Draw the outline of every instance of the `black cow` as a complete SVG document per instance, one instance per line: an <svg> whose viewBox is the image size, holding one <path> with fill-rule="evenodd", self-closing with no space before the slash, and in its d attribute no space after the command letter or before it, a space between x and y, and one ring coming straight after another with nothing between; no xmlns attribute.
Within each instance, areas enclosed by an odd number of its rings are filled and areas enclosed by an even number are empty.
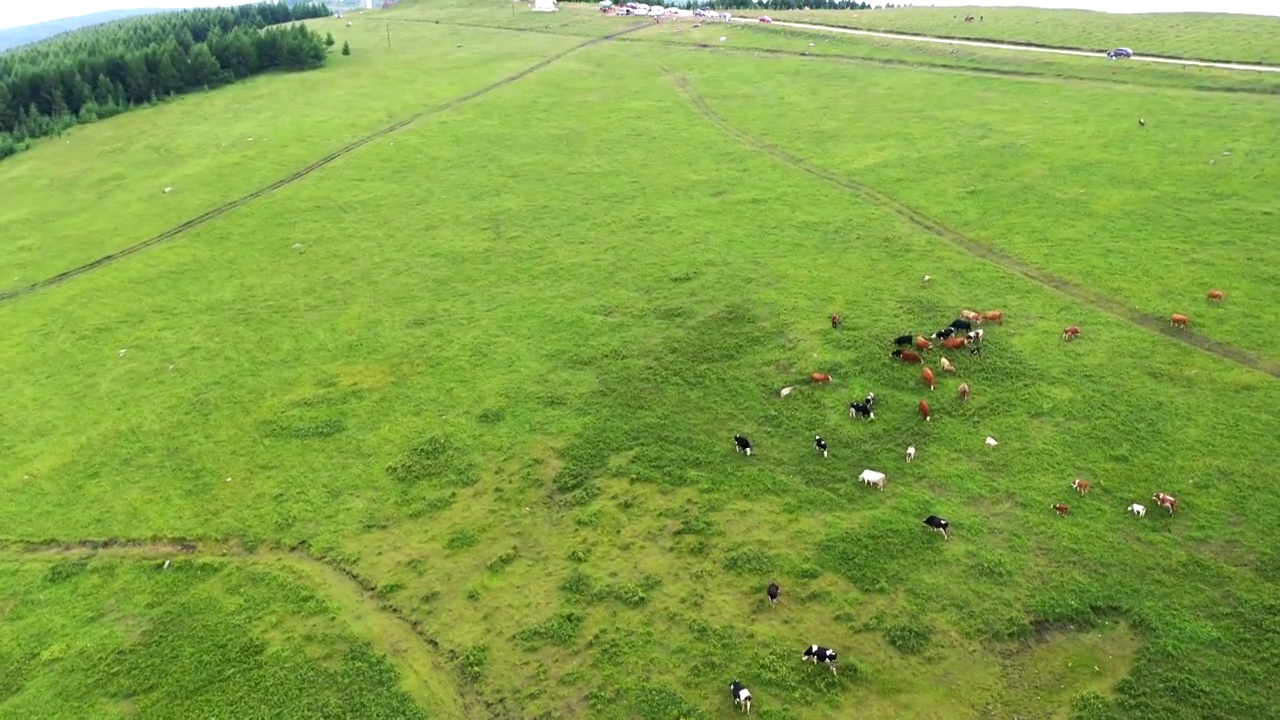
<svg viewBox="0 0 1280 720"><path fill-rule="evenodd" d="M748 438L741 434L737 434L734 436L736 451L739 452L743 452L748 456L750 456L752 452L752 444Z"/></svg>
<svg viewBox="0 0 1280 720"><path fill-rule="evenodd" d="M896 346L910 346L913 342L915 338L911 335L904 335L896 338L893 342Z"/></svg>
<svg viewBox="0 0 1280 720"><path fill-rule="evenodd" d="M737 680L731 681L731 692L736 706L744 710L749 714L751 702L751 692Z"/></svg>
<svg viewBox="0 0 1280 720"><path fill-rule="evenodd" d="M815 435L814 444L815 451L820 452L824 458L828 456L828 447L826 441L820 436Z"/></svg>
<svg viewBox="0 0 1280 720"><path fill-rule="evenodd" d="M953 327L947 327L935 332L932 337L939 340L951 337L957 330Z"/></svg>
<svg viewBox="0 0 1280 720"><path fill-rule="evenodd" d="M767 588L767 594L771 606L776 605L779 596L780 590L779 586L775 583L771 583Z"/></svg>
<svg viewBox="0 0 1280 720"><path fill-rule="evenodd" d="M930 515L923 522L927 527L940 532L944 535L944 539L949 539L949 522L942 518L934 515Z"/></svg>
<svg viewBox="0 0 1280 720"><path fill-rule="evenodd" d="M967 331L972 328L972 324L969 320L961 319L957 319L950 323L950 327L956 330L962 330Z"/></svg>
<svg viewBox="0 0 1280 720"><path fill-rule="evenodd" d="M821 663L827 664L831 667L833 674L837 674L837 651L816 645L812 645L807 648L802 656L802 660L810 660L816 664Z"/></svg>

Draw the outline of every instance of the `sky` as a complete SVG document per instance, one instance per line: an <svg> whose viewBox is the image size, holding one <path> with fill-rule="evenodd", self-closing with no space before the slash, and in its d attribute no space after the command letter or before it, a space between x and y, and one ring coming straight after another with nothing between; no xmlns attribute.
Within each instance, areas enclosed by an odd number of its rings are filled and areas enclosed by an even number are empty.
<svg viewBox="0 0 1280 720"><path fill-rule="evenodd" d="M965 5L996 6L1023 6L1073 8L1125 13L1138 12L1225 12L1280 16L1280 0L936 0L915 2L904 0L918 6L961 6ZM147 8L183 8L241 4L239 0L0 0L0 29L20 26L108 10ZM879 5L883 0L870 0Z"/></svg>

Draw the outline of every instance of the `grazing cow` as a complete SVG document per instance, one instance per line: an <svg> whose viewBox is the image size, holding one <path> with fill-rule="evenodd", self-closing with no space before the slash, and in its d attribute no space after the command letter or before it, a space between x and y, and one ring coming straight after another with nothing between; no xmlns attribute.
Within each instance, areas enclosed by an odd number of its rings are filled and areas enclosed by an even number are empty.
<svg viewBox="0 0 1280 720"><path fill-rule="evenodd" d="M1170 322L1171 326L1186 330L1191 319L1187 316L1179 313L1175 313L1170 316Z"/></svg>
<svg viewBox="0 0 1280 720"><path fill-rule="evenodd" d="M784 398L790 394L793 390L795 386L788 386L780 389L780 397Z"/></svg>
<svg viewBox="0 0 1280 720"><path fill-rule="evenodd" d="M958 393L962 402L966 402L969 397L970 393L970 388L966 381L959 386Z"/></svg>
<svg viewBox="0 0 1280 720"><path fill-rule="evenodd" d="M946 372L951 372L953 373L957 371L954 366L947 358L943 357L940 360L941 369Z"/></svg>
<svg viewBox="0 0 1280 720"><path fill-rule="evenodd" d="M771 606L776 606L779 597L780 589L776 583L771 583L767 588L767 595Z"/></svg>
<svg viewBox="0 0 1280 720"><path fill-rule="evenodd" d="M925 420L927 422L931 420L931 414L929 405L925 400L921 399L918 406L920 414Z"/></svg>
<svg viewBox="0 0 1280 720"><path fill-rule="evenodd" d="M1062 503L1053 504L1052 508L1057 514L1059 517L1068 515L1069 510L1067 505Z"/></svg>
<svg viewBox="0 0 1280 720"><path fill-rule="evenodd" d="M921 363L921 356L914 352L899 349L892 352L891 355L905 362L914 363Z"/></svg>
<svg viewBox="0 0 1280 720"><path fill-rule="evenodd" d="M956 319L948 326L954 329L952 330L968 331L972 329L972 322L967 319Z"/></svg>
<svg viewBox="0 0 1280 720"><path fill-rule="evenodd" d="M934 374L930 368L924 367L922 370L922 381L928 386L931 391L933 391L935 386L935 378Z"/></svg>
<svg viewBox="0 0 1280 720"><path fill-rule="evenodd" d="M869 392L865 398L864 403L868 406L873 408L876 401L876 397L873 392Z"/></svg>
<svg viewBox="0 0 1280 720"><path fill-rule="evenodd" d="M737 680L731 681L731 692L736 706L750 714L751 698L751 692Z"/></svg>
<svg viewBox="0 0 1280 720"><path fill-rule="evenodd" d="M841 317L837 314L832 314L830 320L832 329L838 329L841 323Z"/></svg>
<svg viewBox="0 0 1280 720"><path fill-rule="evenodd" d="M932 346L930 342L925 338L921 336L917 336L914 341L915 345L918 349L922 351L930 349Z"/></svg>
<svg viewBox="0 0 1280 720"><path fill-rule="evenodd" d="M985 338L985 330L981 329L977 329L967 333L965 337L966 344L974 344L983 342Z"/></svg>
<svg viewBox="0 0 1280 720"><path fill-rule="evenodd" d="M748 438L741 434L737 434L734 436L736 451L744 453L749 457L752 453L752 444Z"/></svg>
<svg viewBox="0 0 1280 720"><path fill-rule="evenodd" d="M916 448L912 445L907 448L905 454L906 460L908 463L912 462L916 454Z"/></svg>
<svg viewBox="0 0 1280 720"><path fill-rule="evenodd" d="M981 314L984 321L992 321L1002 325L1004 316L1002 311L997 310L995 311L987 311Z"/></svg>
<svg viewBox="0 0 1280 720"><path fill-rule="evenodd" d="M970 350L971 356L977 356L981 353L982 349L982 345L974 345Z"/></svg>
<svg viewBox="0 0 1280 720"><path fill-rule="evenodd" d="M874 414L871 403L860 403L856 401L851 401L849 407L849 417L856 417L874 420Z"/></svg>
<svg viewBox="0 0 1280 720"><path fill-rule="evenodd" d="M866 485L876 487L878 490L883 491L886 478L884 474L870 469L866 469L860 474L859 479Z"/></svg>
<svg viewBox="0 0 1280 720"><path fill-rule="evenodd" d="M1223 300L1225 296L1224 292L1220 290L1215 289L1209 291L1207 295L1208 299L1211 301L1219 302Z"/></svg>
<svg viewBox="0 0 1280 720"><path fill-rule="evenodd" d="M893 341L896 346L902 347L906 347L910 345L914 339L912 335L903 335L898 337Z"/></svg>
<svg viewBox="0 0 1280 720"><path fill-rule="evenodd" d="M1062 339L1068 341L1076 339L1080 333L1080 328L1077 326L1067 326L1062 333Z"/></svg>
<svg viewBox="0 0 1280 720"><path fill-rule="evenodd" d="M1172 496L1162 492L1153 495L1153 499L1161 506L1168 510L1171 515L1175 512L1178 503L1177 499Z"/></svg>
<svg viewBox="0 0 1280 720"><path fill-rule="evenodd" d="M942 518L934 515L930 515L922 522L928 527L943 534L945 539L949 539L949 522Z"/></svg>
<svg viewBox="0 0 1280 720"><path fill-rule="evenodd" d="M811 384L823 384L831 382L832 378L829 374L815 372L810 374L810 380Z"/></svg>
<svg viewBox="0 0 1280 720"><path fill-rule="evenodd" d="M1145 517L1146 510L1145 506L1135 503L1129 506L1126 510L1132 513L1136 516L1141 517Z"/></svg>
<svg viewBox="0 0 1280 720"><path fill-rule="evenodd" d="M1138 120L1140 127L1145 127L1145 119L1140 117Z"/></svg>
<svg viewBox="0 0 1280 720"><path fill-rule="evenodd" d="M962 337L952 337L942 341L942 344L945 349L958 349L964 347L966 343L966 338Z"/></svg>
<svg viewBox="0 0 1280 720"><path fill-rule="evenodd" d="M980 323L982 319L981 314L970 310L961 310L960 313L962 319L973 322Z"/></svg>
<svg viewBox="0 0 1280 720"><path fill-rule="evenodd" d="M956 328L950 327L943 328L933 334L932 337L937 340L942 340L951 337L956 332Z"/></svg>
<svg viewBox="0 0 1280 720"><path fill-rule="evenodd" d="M824 458L828 457L828 448L827 443L821 436L815 435L814 440L814 445L815 451L819 452Z"/></svg>
<svg viewBox="0 0 1280 720"><path fill-rule="evenodd" d="M815 645L810 645L804 652L802 656L802 660L809 660L816 664L821 663L827 664L831 667L833 674L837 674L837 654L835 650Z"/></svg>
<svg viewBox="0 0 1280 720"><path fill-rule="evenodd" d="M1087 494L1090 490L1090 483L1081 479L1075 479L1071 484L1072 488L1077 490L1082 495Z"/></svg>

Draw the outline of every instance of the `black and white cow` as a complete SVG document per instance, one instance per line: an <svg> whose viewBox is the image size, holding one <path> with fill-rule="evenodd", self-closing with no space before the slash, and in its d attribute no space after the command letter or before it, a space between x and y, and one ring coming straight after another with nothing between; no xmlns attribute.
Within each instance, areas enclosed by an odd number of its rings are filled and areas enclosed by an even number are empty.
<svg viewBox="0 0 1280 720"><path fill-rule="evenodd" d="M870 419L874 419L873 407L871 403L852 401L849 406L849 416L852 417L856 415L860 418Z"/></svg>
<svg viewBox="0 0 1280 720"><path fill-rule="evenodd" d="M734 436L736 451L738 452L742 452L749 456L752 454L752 444L748 438L741 434L737 434Z"/></svg>
<svg viewBox="0 0 1280 720"><path fill-rule="evenodd" d="M876 396L873 392L869 392L863 402L868 406L874 408L876 400Z"/></svg>
<svg viewBox="0 0 1280 720"><path fill-rule="evenodd" d="M973 344L970 349L970 354L975 357L981 353L982 346L979 344Z"/></svg>
<svg viewBox="0 0 1280 720"><path fill-rule="evenodd" d="M750 713L751 697L750 691L737 680L731 681L731 692L736 706L749 714Z"/></svg>
<svg viewBox="0 0 1280 720"><path fill-rule="evenodd" d="M933 515L929 515L923 522L927 527L940 532L944 535L944 539L949 539L949 522L943 518Z"/></svg>
<svg viewBox="0 0 1280 720"><path fill-rule="evenodd" d="M972 329L972 324L969 320L961 319L956 319L949 324L953 329L958 330L968 331Z"/></svg>
<svg viewBox="0 0 1280 720"><path fill-rule="evenodd" d="M947 327L942 329L941 329L933 334L934 338L939 340L949 338L956 332L956 329L952 327Z"/></svg>
<svg viewBox="0 0 1280 720"><path fill-rule="evenodd" d="M802 656L802 660L809 660L816 664L821 663L827 664L831 667L833 674L837 674L837 654L835 650L816 645L812 645L807 648Z"/></svg>
<svg viewBox="0 0 1280 720"><path fill-rule="evenodd" d="M979 343L983 342L985 334L985 330L981 329L977 329L967 333L966 336L966 342L971 344L974 343Z"/></svg>
<svg viewBox="0 0 1280 720"><path fill-rule="evenodd" d="M903 335L898 337L893 341L894 345L899 346L910 346L913 342L915 338L911 335Z"/></svg>
<svg viewBox="0 0 1280 720"><path fill-rule="evenodd" d="M819 452L824 458L828 456L828 448L827 443L821 436L815 435L814 440L814 445L815 451Z"/></svg>
<svg viewBox="0 0 1280 720"><path fill-rule="evenodd" d="M771 606L775 606L778 600L780 592L779 586L775 583L771 583L767 588L767 595Z"/></svg>

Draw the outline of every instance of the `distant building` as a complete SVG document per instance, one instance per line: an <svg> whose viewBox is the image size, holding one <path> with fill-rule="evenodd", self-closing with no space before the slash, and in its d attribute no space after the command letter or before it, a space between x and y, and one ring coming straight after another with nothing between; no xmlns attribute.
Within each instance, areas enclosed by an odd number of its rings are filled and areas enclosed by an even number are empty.
<svg viewBox="0 0 1280 720"><path fill-rule="evenodd" d="M373 0L360 0L360 7L363 9L373 9Z"/></svg>

